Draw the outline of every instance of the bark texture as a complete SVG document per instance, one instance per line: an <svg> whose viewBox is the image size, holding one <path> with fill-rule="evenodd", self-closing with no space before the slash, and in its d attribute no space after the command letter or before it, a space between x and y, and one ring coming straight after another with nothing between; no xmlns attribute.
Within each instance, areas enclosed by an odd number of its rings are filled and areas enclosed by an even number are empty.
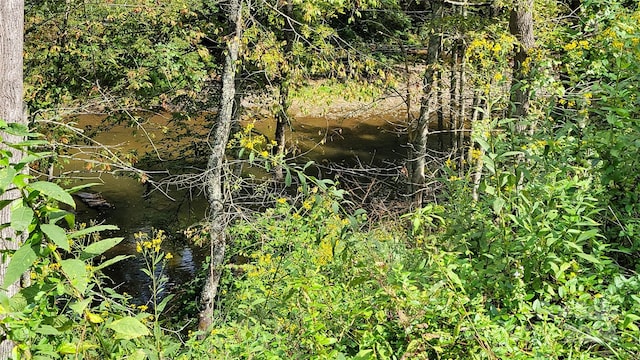
<svg viewBox="0 0 640 360"><path fill-rule="evenodd" d="M225 151L234 117L234 106L236 94L235 82L236 74L236 68L243 28L241 14L242 10L240 0L230 0L225 10L232 33L227 42L222 78L222 93L217 120L209 141L211 152L208 162L207 175L207 193L210 205L210 213L209 218L211 238L211 261L210 270L201 296L201 310L199 318L199 330L208 330L212 325L214 310L214 304L218 289L219 282L223 269L226 246L226 229L229 219L225 207L224 173Z"/></svg>
<svg viewBox="0 0 640 360"><path fill-rule="evenodd" d="M510 14L509 26L511 34L515 36L519 42L514 59L513 81L511 88L511 98L513 105L511 116L520 119L518 127L519 131L524 131L526 126L522 120L529 114L530 91L527 84L530 66L524 66L529 56L530 51L535 46L535 42L533 24L533 0L519 0Z"/></svg>
<svg viewBox="0 0 640 360"><path fill-rule="evenodd" d="M25 123L26 119L23 108L23 0L1 0L0 5L0 118L9 123L14 122ZM17 249L20 240L11 228L5 228L0 231L0 250ZM0 343L0 359L6 359L10 357L13 346L11 342L5 340ZM10 207L8 206L0 210L0 224L10 222ZM5 289L0 290L11 297L20 290L20 283L15 283ZM0 285L4 282L8 260L2 257L0 264ZM22 155L19 151L12 150L12 163L18 162ZM1 137L6 141L13 142L21 140L2 132ZM17 197L9 191L0 196L2 200ZM0 143L0 150L4 148Z"/></svg>
<svg viewBox="0 0 640 360"><path fill-rule="evenodd" d="M437 80L438 68L438 60L440 56L442 37L440 33L436 31L431 36L429 40L427 58L427 66L423 78L423 84L422 95L420 101L420 109L419 116L410 136L410 151L408 164L410 175L409 179L411 194L413 195L416 206L422 206L426 182L425 173L427 150L427 145L431 116L434 110L432 98L437 94L434 88L434 84ZM437 20L442 16L442 1L434 1L432 5L433 14L433 18Z"/></svg>
<svg viewBox="0 0 640 360"><path fill-rule="evenodd" d="M288 112L291 102L289 95L289 88L291 84L291 72L288 64L282 64L280 76L278 80L279 100L279 108L275 116L276 122L275 137L276 145L275 152L278 157L284 159L286 144L285 130L291 123ZM292 18L293 14L293 0L287 0L286 4L284 8L285 21L289 26L283 30L284 32L285 44L284 48L285 58L289 58L293 57L293 46L295 31ZM282 165L278 165L275 169L275 179L282 182L284 175Z"/></svg>

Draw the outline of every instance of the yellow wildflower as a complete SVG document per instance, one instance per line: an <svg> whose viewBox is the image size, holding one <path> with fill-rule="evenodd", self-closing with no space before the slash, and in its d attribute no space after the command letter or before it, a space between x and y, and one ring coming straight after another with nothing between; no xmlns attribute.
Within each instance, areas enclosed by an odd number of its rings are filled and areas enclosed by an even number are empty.
<svg viewBox="0 0 640 360"><path fill-rule="evenodd" d="M578 47L578 43L574 41L570 43L565 45L564 48L567 51L569 51L577 48Z"/></svg>
<svg viewBox="0 0 640 360"><path fill-rule="evenodd" d="M277 201L278 204L285 204L287 201L287 199L285 198L278 198Z"/></svg>
<svg viewBox="0 0 640 360"><path fill-rule="evenodd" d="M141 305L137 306L138 309L143 312L147 310L148 308L148 306L146 305Z"/></svg>
<svg viewBox="0 0 640 360"><path fill-rule="evenodd" d="M167 254L166 252L165 258L168 260L172 259L174 257L169 251Z"/></svg>
<svg viewBox="0 0 640 360"><path fill-rule="evenodd" d="M498 72L499 73L494 74L493 78L494 78L495 81L499 81L503 79L503 75L502 74Z"/></svg>
<svg viewBox="0 0 640 360"><path fill-rule="evenodd" d="M614 40L612 44L613 47L619 50L622 50L624 46L624 43L618 40Z"/></svg>
<svg viewBox="0 0 640 360"><path fill-rule="evenodd" d="M137 242L136 245L136 252L141 253L142 251L142 246L140 242Z"/></svg>

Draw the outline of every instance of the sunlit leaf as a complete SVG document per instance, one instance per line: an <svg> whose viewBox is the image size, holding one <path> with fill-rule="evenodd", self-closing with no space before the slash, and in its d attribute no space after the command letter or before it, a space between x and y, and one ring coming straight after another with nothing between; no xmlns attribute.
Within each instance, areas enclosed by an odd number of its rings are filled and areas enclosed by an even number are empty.
<svg viewBox="0 0 640 360"><path fill-rule="evenodd" d="M37 258L37 254L34 248L27 242L14 253L7 268L4 279L3 288L6 289L10 285L17 281L33 264Z"/></svg>
<svg viewBox="0 0 640 360"><path fill-rule="evenodd" d="M66 232L63 228L53 224L44 224L39 227L45 235L58 247L63 249L67 251L70 251L69 243L67 239Z"/></svg>
<svg viewBox="0 0 640 360"><path fill-rule="evenodd" d="M137 319L133 317L126 317L114 321L106 326L115 331L116 338L121 339L132 339L144 336L150 335L149 329Z"/></svg>
<svg viewBox="0 0 640 360"><path fill-rule="evenodd" d="M34 216L34 213L32 209L26 206L21 202L17 202L17 206L12 207L10 224L12 228L17 231L26 231L33 220Z"/></svg>
<svg viewBox="0 0 640 360"><path fill-rule="evenodd" d="M112 248L121 242L125 238L121 237L116 238L111 238L98 241L87 246L82 252L80 256L80 260L87 260L94 257L102 254L106 251Z"/></svg>
<svg viewBox="0 0 640 360"><path fill-rule="evenodd" d="M89 279L86 268L86 264L82 261L78 259L68 259L60 261L61 268L73 287L77 289L81 294L85 292L89 283Z"/></svg>
<svg viewBox="0 0 640 360"><path fill-rule="evenodd" d="M49 182L43 181L40 181L29 184L30 188L37 191L46 196L66 204L74 208L75 208L75 202L70 194L56 184Z"/></svg>

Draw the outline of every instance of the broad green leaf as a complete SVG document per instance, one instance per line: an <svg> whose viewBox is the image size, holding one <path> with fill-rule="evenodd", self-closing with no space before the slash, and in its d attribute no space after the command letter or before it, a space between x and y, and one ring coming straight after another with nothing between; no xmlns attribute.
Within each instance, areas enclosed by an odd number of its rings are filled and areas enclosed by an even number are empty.
<svg viewBox="0 0 640 360"><path fill-rule="evenodd" d="M69 234L69 238L72 238L70 239L81 237L91 233L99 232L107 230L116 230L120 229L117 226L113 225L98 225L76 231L75 231Z"/></svg>
<svg viewBox="0 0 640 360"><path fill-rule="evenodd" d="M22 137L27 136L32 136L36 135L35 133L31 133L26 125L21 123L8 123L6 127L3 127L3 131L9 134L10 134Z"/></svg>
<svg viewBox="0 0 640 360"><path fill-rule="evenodd" d="M12 207L11 218L11 226L14 230L22 232L22 231L26 231L33 220L34 216L34 212L31 208L27 207L20 201L16 203L18 205Z"/></svg>
<svg viewBox="0 0 640 360"><path fill-rule="evenodd" d="M27 242L14 253L7 268L4 280L3 287L5 289L19 279L33 264L37 258L37 255L34 248Z"/></svg>
<svg viewBox="0 0 640 360"><path fill-rule="evenodd" d="M93 268L97 271L101 270L107 267L125 259L132 257L132 255L119 255L112 258Z"/></svg>
<svg viewBox="0 0 640 360"><path fill-rule="evenodd" d="M482 156L484 167L489 170L491 174L495 174L495 164L493 159L486 155Z"/></svg>
<svg viewBox="0 0 640 360"><path fill-rule="evenodd" d="M85 292L89 283L89 279L86 268L86 264L82 261L78 259L67 259L60 262L62 270L73 287L75 287L81 294Z"/></svg>
<svg viewBox="0 0 640 360"><path fill-rule="evenodd" d="M499 216L501 213L502 209L506 203L506 202L503 198L499 197L493 201L493 210L495 214Z"/></svg>
<svg viewBox="0 0 640 360"><path fill-rule="evenodd" d="M162 313L171 299L174 297L174 294L170 294L164 298L156 308L157 313Z"/></svg>
<svg viewBox="0 0 640 360"><path fill-rule="evenodd" d="M593 229L586 231L581 234L580 235L577 240L578 243L592 238L597 236L599 231L598 229Z"/></svg>
<svg viewBox="0 0 640 360"><path fill-rule="evenodd" d="M286 171L285 180L285 186L287 187L291 186L292 180L292 178L290 170L287 167Z"/></svg>
<svg viewBox="0 0 640 360"><path fill-rule="evenodd" d="M576 255L592 263L596 264L600 264L601 262L601 261L592 255L581 252L577 252Z"/></svg>
<svg viewBox="0 0 640 360"><path fill-rule="evenodd" d="M372 349L363 349L365 350L360 350L355 356L353 359L356 360L364 360L375 359L375 357L374 353Z"/></svg>
<svg viewBox="0 0 640 360"><path fill-rule="evenodd" d="M74 354L77 352L76 348L76 344L68 343L63 343L58 346L57 351L61 354L66 355L70 354Z"/></svg>
<svg viewBox="0 0 640 360"><path fill-rule="evenodd" d="M145 353L142 349L137 349L130 355L129 355L127 359L134 360L143 360L147 359L147 355Z"/></svg>
<svg viewBox="0 0 640 360"><path fill-rule="evenodd" d="M79 315L83 314L84 311L92 300L94 299L90 297L91 298L83 299L85 300L75 302L68 306L71 308L71 309Z"/></svg>
<svg viewBox="0 0 640 360"><path fill-rule="evenodd" d="M125 317L115 321L106 326L116 332L116 338L121 339L132 339L137 338L142 336L146 336L150 335L149 329L137 319L133 317Z"/></svg>
<svg viewBox="0 0 640 360"><path fill-rule="evenodd" d="M519 151L507 151L507 152L500 154L497 158L497 159L501 159L510 157L517 156L524 154L523 152Z"/></svg>
<svg viewBox="0 0 640 360"><path fill-rule="evenodd" d="M43 232L56 246L70 252L69 242L67 239L66 232L64 229L54 224L44 224L39 227Z"/></svg>
<svg viewBox="0 0 640 360"><path fill-rule="evenodd" d="M90 184L85 184L76 186L66 190L70 194L72 194L78 191L91 187L99 185L102 185L99 183L88 183Z"/></svg>
<svg viewBox="0 0 640 360"><path fill-rule="evenodd" d="M36 333L44 335L58 335L59 333L59 331L57 329L50 325L42 325L34 331L36 332Z"/></svg>
<svg viewBox="0 0 640 360"><path fill-rule="evenodd" d="M38 191L42 194L56 200L75 208L75 202L69 193L56 184L50 182L42 181L32 183L28 186L34 190Z"/></svg>
<svg viewBox="0 0 640 360"><path fill-rule="evenodd" d="M485 151L485 152L490 150L490 146L488 142L485 139L479 138L475 139L474 139L480 146L483 151Z"/></svg>
<svg viewBox="0 0 640 360"><path fill-rule="evenodd" d="M0 169L0 192L4 192L12 183L14 177L17 173L17 171L12 167L8 167Z"/></svg>
<svg viewBox="0 0 640 360"><path fill-rule="evenodd" d="M102 240L91 244L86 247L82 252L80 256L80 260L86 260L102 254L106 251L112 248L121 242L125 238L121 237L116 238L111 238Z"/></svg>
<svg viewBox="0 0 640 360"><path fill-rule="evenodd" d="M462 282L457 274L451 268L447 268L446 270L446 274L449 279L457 286L462 290L464 290L464 288Z"/></svg>
<svg viewBox="0 0 640 360"><path fill-rule="evenodd" d="M101 316L91 312L87 312L86 315L87 319L92 323L97 324L95 323L100 323L104 322L104 320Z"/></svg>

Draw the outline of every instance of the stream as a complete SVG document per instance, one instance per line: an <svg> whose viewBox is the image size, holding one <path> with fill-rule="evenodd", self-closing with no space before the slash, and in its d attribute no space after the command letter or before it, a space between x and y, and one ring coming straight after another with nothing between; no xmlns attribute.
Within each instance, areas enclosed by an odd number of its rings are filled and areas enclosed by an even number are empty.
<svg viewBox="0 0 640 360"><path fill-rule="evenodd" d="M89 191L99 193L113 207L99 210L88 207L78 200L78 222L94 222L117 225L119 230L102 236L121 236L126 238L108 255L129 254L133 256L107 269L107 276L111 278L118 291L129 293L137 304L149 301L148 279L140 269L143 265L141 259L137 258L133 234L141 231L151 233L153 229L164 229L169 236L162 245L164 251L173 254L164 273L169 277L169 286L178 286L192 280L208 254L208 248L203 249L188 243L180 231L203 219L207 206L206 197L198 190L186 191L168 190L166 194L156 191L146 194L146 186L129 175L118 176L87 170L84 161L74 161L64 167L64 171L74 171L74 177L84 178L77 183L99 182ZM387 114L365 118L332 119L320 117L298 117L287 135L289 143L298 155L297 163L312 160L320 164L341 163L346 166L354 164L357 158L362 163L379 165L385 163L396 162L406 157L406 136L401 134L395 125L403 121L402 116L395 117ZM97 134L95 139L105 145L118 145L127 150L134 150L141 154L155 152L148 139L153 139L156 148L171 148L175 143L168 143L163 134L173 131L167 116L159 115L149 119L144 125L137 128L120 125L113 126L109 131ZM94 129L99 127L103 116L83 115L74 119L80 128ZM255 123L255 129L268 136L274 132L274 121L265 120ZM200 119L191 119L195 123Z"/></svg>

